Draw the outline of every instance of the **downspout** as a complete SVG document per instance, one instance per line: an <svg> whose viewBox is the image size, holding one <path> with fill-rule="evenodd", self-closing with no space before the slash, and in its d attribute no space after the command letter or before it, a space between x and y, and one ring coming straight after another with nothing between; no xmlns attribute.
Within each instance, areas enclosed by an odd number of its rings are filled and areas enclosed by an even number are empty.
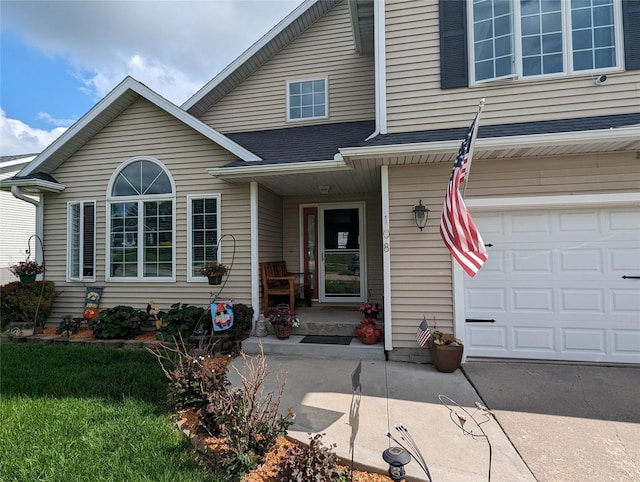
<svg viewBox="0 0 640 482"><path fill-rule="evenodd" d="M44 240L43 231L43 206L44 202L42 199L38 199L28 196L22 192L19 186L11 186L11 194L16 198L31 204L35 206L36 210L35 234L42 240ZM41 264L43 259L42 247L39 243L36 243L36 261Z"/></svg>

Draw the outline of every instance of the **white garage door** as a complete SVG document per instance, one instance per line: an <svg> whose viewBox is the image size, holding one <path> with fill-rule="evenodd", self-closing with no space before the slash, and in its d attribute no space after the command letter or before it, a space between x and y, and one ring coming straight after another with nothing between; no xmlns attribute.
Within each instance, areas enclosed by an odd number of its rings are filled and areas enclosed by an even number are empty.
<svg viewBox="0 0 640 482"><path fill-rule="evenodd" d="M611 207L580 209L538 209L472 214L486 244L491 244L488 261L475 278L465 277L465 345L468 356L605 362L640 363L640 211L636 208Z"/></svg>

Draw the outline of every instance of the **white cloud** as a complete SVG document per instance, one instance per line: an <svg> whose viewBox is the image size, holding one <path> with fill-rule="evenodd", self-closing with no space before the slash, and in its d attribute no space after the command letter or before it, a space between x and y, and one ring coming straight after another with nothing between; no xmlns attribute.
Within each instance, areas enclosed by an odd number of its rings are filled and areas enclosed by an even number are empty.
<svg viewBox="0 0 640 482"><path fill-rule="evenodd" d="M4 110L0 109L0 155L4 156L36 153L40 152L66 131L66 127L56 127L50 131L33 128L18 120L7 118L5 114Z"/></svg>
<svg viewBox="0 0 640 482"><path fill-rule="evenodd" d="M26 42L53 57L67 60L73 65L94 100L101 98L126 76L131 75L176 104L182 103L300 4L303 0L261 0L147 1L141 0L76 2L49 0L45 1L21 1L3 0L3 27L17 32Z"/></svg>
<svg viewBox="0 0 640 482"><path fill-rule="evenodd" d="M2 0L1 28L12 32L29 44L53 58L70 65L82 83L81 92L96 103L129 74L178 106L185 101L300 4L304 0L211 0L203 1L181 0L143 0L74 2L59 0ZM42 114L40 118L59 126L50 131L33 128L18 119L8 119L2 111L2 132L0 150L3 155L40 151L61 134L70 121Z"/></svg>
<svg viewBox="0 0 640 482"><path fill-rule="evenodd" d="M45 112L40 112L36 115L38 119L57 127L69 127L78 120L76 119L57 119Z"/></svg>

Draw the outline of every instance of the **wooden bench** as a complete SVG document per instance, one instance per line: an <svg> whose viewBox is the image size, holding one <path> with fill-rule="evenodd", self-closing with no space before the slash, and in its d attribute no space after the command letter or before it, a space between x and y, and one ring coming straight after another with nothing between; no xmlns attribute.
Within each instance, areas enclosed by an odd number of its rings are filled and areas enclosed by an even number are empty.
<svg viewBox="0 0 640 482"><path fill-rule="evenodd" d="M292 312L295 308L295 296L299 293L303 293L307 306L311 306L311 285L309 273L295 273L287 271L286 261L277 261L273 262L266 262L260 263L263 291L263 310L265 316L269 316L272 310L269 304L269 297L276 295L289 295L289 305Z"/></svg>

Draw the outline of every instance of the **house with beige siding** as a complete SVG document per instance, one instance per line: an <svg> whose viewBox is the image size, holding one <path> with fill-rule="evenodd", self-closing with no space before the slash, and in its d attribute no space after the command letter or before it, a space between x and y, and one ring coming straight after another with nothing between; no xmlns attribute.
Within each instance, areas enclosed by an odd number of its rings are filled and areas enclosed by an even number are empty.
<svg viewBox="0 0 640 482"><path fill-rule="evenodd" d="M121 304L143 306L148 299L204 305L211 289L196 268L213 256L232 266L223 295L262 311L259 262L285 260L290 270L311 274L314 307L356 305L368 300L384 303L384 340L380 345L390 359L423 361L427 351L419 347L414 334L423 316L439 330L452 331L465 342L465 356L623 363L640 363L640 81L640 2L634 0L589 2L466 0L307 0L181 106L175 106L132 78L127 78L54 143L2 187L40 193L42 221L38 226L47 258L47 277L63 288L52 317L80 310L86 285L104 286L102 306ZM488 248L489 258L476 277L468 277L451 257L439 234L439 220L445 191L459 146L483 98L485 102L464 198ZM420 201L430 209L427 226L419 230L411 212Z"/></svg>

